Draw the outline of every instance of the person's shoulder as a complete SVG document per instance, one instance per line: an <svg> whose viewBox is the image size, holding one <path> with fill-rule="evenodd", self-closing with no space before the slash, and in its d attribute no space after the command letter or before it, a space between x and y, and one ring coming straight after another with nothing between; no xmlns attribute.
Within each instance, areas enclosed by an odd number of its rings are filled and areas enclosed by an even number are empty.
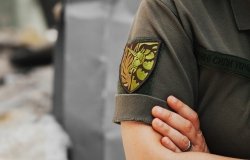
<svg viewBox="0 0 250 160"><path fill-rule="evenodd" d="M176 7L178 7L178 9L185 9L190 11L194 11L192 10L197 9L203 6L204 5L204 1L206 0L172 0Z"/></svg>
<svg viewBox="0 0 250 160"><path fill-rule="evenodd" d="M149 2L157 1L162 3L164 4L175 13L178 15L178 12L189 12L191 13L203 8L204 8L204 4L205 5L207 0L146 0ZM214 0L209 0L212 1Z"/></svg>

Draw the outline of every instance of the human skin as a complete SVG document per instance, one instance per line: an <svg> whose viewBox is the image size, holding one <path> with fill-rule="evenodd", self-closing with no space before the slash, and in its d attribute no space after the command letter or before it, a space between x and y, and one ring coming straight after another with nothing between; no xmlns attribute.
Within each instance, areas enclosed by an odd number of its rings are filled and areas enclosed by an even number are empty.
<svg viewBox="0 0 250 160"><path fill-rule="evenodd" d="M185 136L190 138L194 146L191 152L181 152L181 146L176 142L170 139L177 135L174 134L168 137L169 142L173 142L173 143L179 150L179 151L172 149L168 144L164 142L166 138L164 138L166 133L163 133L164 129L157 128L156 126L161 127L168 124L164 121L170 121L162 117L168 113L162 108L160 112L156 111L158 107L152 109L152 114L157 117L158 120L162 119L162 124L158 126L155 118L152 124L152 127L143 123L139 122L131 121L125 121L121 122L121 129L122 137L126 160L162 160L198 160L202 159L211 160L233 160L234 158L225 157L208 153L208 149L206 145L205 141L202 136L196 140L191 136L198 135L202 135L199 129L198 117L194 114L191 114L194 119L190 120L192 124L191 128L188 124L189 130L184 130L180 133ZM178 130L182 130L181 127L183 127L181 123L179 123L184 121L178 120L172 113L172 117L173 122L171 122L172 126L171 125L172 129ZM168 98L168 103L174 110L180 108L181 104L180 101L172 103L171 99ZM190 110L187 110L189 107L185 106L179 111L178 115L184 118L184 117L188 119L188 117L185 117L186 113L190 113ZM172 124L175 123L175 125ZM188 131L188 133L185 132Z"/></svg>
<svg viewBox="0 0 250 160"><path fill-rule="evenodd" d="M200 129L200 124L199 119L197 113L188 106L178 99L173 96L169 96L166 103L174 111L167 110L158 106L154 107L152 110L152 115L155 117L152 123L153 129L162 135L161 143L166 147L171 150L175 152L179 152L186 151L189 146L189 144L191 141L192 147L190 151L201 152L210 153L204 138Z"/></svg>
<svg viewBox="0 0 250 160"><path fill-rule="evenodd" d="M220 155L216 155L200 152L183 152L177 153L170 150L165 147L161 144L162 135L161 135L157 132L150 126L146 125L143 123L132 121L123 121L121 124L121 130L124 149L125 152L126 160L199 160L203 159L210 160L233 160L233 158L218 156Z"/></svg>

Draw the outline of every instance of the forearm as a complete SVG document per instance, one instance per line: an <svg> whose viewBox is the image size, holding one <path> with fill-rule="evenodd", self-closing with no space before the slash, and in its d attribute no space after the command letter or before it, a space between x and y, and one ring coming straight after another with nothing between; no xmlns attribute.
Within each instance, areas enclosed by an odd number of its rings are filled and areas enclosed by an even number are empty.
<svg viewBox="0 0 250 160"><path fill-rule="evenodd" d="M199 160L203 159L210 160L240 160L238 159L232 158L220 156L218 155L211 154L199 152L186 152L184 153L177 153L175 154L176 158L176 160Z"/></svg>
<svg viewBox="0 0 250 160"><path fill-rule="evenodd" d="M123 143L125 152L126 160L204 160L202 159L209 160L235 160L237 159L210 154L199 152L191 152L175 153L169 150L162 145L160 141L162 137L161 135L154 131L151 127L146 125L142 123L135 122L131 122L127 121L129 122L122 122L121 126Z"/></svg>
<svg viewBox="0 0 250 160"><path fill-rule="evenodd" d="M161 145L160 138L161 140L161 135L160 135L154 131L151 127L141 123L135 122L122 122L121 126L122 132L123 145L124 147L125 152L126 160L156 160L170 160L174 159L173 156L174 153L170 151Z"/></svg>

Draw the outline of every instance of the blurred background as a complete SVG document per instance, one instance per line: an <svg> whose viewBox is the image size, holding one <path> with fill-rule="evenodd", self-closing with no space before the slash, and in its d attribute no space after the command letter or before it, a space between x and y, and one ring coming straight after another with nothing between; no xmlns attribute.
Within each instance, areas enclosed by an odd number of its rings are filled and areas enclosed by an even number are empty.
<svg viewBox="0 0 250 160"><path fill-rule="evenodd" d="M139 1L131 0L0 0L0 7L0 160L83 160L87 159L100 160L124 160L124 156L121 142L119 126L112 123L115 95L118 77L119 64L128 35Z"/></svg>

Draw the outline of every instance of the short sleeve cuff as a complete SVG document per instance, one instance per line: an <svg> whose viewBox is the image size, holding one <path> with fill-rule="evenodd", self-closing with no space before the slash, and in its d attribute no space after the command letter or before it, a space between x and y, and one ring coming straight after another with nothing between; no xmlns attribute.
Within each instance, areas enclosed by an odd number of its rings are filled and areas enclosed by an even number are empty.
<svg viewBox="0 0 250 160"><path fill-rule="evenodd" d="M151 124L153 119L151 112L152 108L155 106L160 106L169 109L168 105L167 107L166 101L150 96L146 95L136 94L120 94L116 95L116 103L115 112L113 120L114 123L120 124L121 121L134 121L143 122L147 124Z"/></svg>

